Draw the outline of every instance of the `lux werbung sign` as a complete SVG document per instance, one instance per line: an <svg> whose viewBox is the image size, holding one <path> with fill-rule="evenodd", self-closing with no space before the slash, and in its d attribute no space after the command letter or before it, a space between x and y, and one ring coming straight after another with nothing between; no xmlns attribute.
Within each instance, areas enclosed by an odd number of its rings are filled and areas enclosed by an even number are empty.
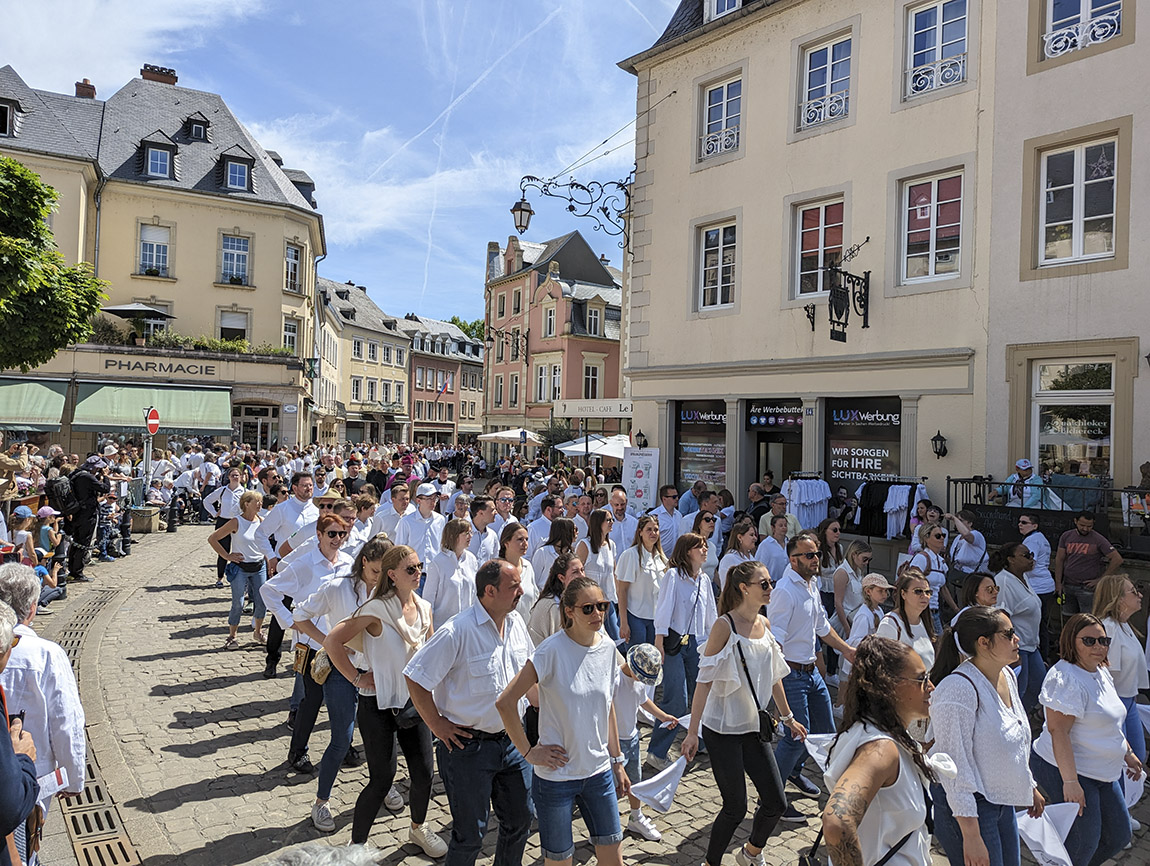
<svg viewBox="0 0 1150 866"><path fill-rule="evenodd" d="M218 376L218 369L216 364L199 363L178 363L159 361L131 361L109 358L104 360L104 371L174 374L180 374L188 376Z"/></svg>

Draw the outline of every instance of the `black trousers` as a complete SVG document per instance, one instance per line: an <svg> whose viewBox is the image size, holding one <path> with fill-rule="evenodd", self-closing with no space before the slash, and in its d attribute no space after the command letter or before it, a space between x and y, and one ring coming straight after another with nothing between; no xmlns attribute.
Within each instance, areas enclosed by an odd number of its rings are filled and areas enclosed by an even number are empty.
<svg viewBox="0 0 1150 866"><path fill-rule="evenodd" d="M705 861L712 864L720 864L736 830L747 813L747 797L744 773L749 776L760 798L754 814L749 843L756 847L763 847L786 807L784 785L770 745L760 740L758 731L742 734L719 734L704 726L701 732L710 757L713 774L722 799L722 806L713 824Z"/></svg>
<svg viewBox="0 0 1150 866"><path fill-rule="evenodd" d="M279 665L282 654L282 648L285 632L275 616L271 616L267 634L266 655L266 666L274 668ZM293 599L285 596L283 600L286 607L291 610L293 603Z"/></svg>
<svg viewBox="0 0 1150 866"><path fill-rule="evenodd" d="M80 511L70 519L68 533L71 538L68 561L68 569L71 576L83 576L85 559L89 551L97 524L97 512L85 510Z"/></svg>
<svg viewBox="0 0 1150 866"><path fill-rule="evenodd" d="M363 696L358 703L357 719L369 771L369 780L356 802L353 819L352 840L356 845L367 841L372 825L394 780L397 766L397 747L404 753L410 778L409 804L412 823L421 824L425 822L432 789L433 765L431 733L422 719L410 728L398 728L392 709L379 709L375 696Z"/></svg>
<svg viewBox="0 0 1150 866"><path fill-rule="evenodd" d="M223 581L225 569L226 561L223 557L217 556L216 571L217 569L217 581ZM221 546L226 551L230 552L231 536L230 534L223 537L220 542ZM215 529L219 529L223 525L228 522L228 519L219 516L215 518Z"/></svg>

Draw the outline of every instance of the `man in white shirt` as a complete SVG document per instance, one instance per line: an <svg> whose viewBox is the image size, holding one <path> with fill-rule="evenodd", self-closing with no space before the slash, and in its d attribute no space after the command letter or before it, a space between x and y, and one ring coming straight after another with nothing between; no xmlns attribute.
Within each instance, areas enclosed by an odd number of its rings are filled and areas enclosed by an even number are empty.
<svg viewBox="0 0 1150 866"><path fill-rule="evenodd" d="M494 701L530 658L532 647L523 617L515 609L522 595L519 570L506 561L495 559L481 565L476 577L478 602L440 626L429 641L413 655L404 671L413 704L436 739L437 763L445 788L453 821L446 863L456 866L473 866L480 852L493 805L499 820L499 835L493 861L501 866L521 863L532 820L528 802L531 768L508 737ZM520 715L527 709L525 700L519 708Z"/></svg>
<svg viewBox="0 0 1150 866"><path fill-rule="evenodd" d="M576 512L572 519L576 526L577 536L577 540L585 539L589 537L589 518L593 508L593 499L589 494L583 493L577 497Z"/></svg>
<svg viewBox="0 0 1150 866"><path fill-rule="evenodd" d="M487 561L498 557L499 549L499 539L492 527L495 517L495 507L491 498L480 494L472 500L469 510L473 527L472 537L468 548L476 557L480 565Z"/></svg>
<svg viewBox="0 0 1150 866"><path fill-rule="evenodd" d="M512 514L515 500L515 494L513 489L509 487L501 487L496 491L494 503L496 512L492 528L499 537L507 523L519 523L518 519Z"/></svg>
<svg viewBox="0 0 1150 866"><path fill-rule="evenodd" d="M561 504L557 497L545 496L541 502L541 516L527 525L528 533L528 548L525 556L531 557L539 547L545 544L550 534L552 519L562 515Z"/></svg>
<svg viewBox="0 0 1150 866"><path fill-rule="evenodd" d="M402 517L397 524L394 540L397 545L406 545L414 549L422 562L426 564L441 550L441 540L446 518L434 510L440 501L440 494L431 482L418 485L416 496L416 512ZM425 576L421 578L419 590L422 592Z"/></svg>
<svg viewBox="0 0 1150 866"><path fill-rule="evenodd" d="M585 474L583 470L577 468L572 473L569 485L562 491L562 495L565 501L569 496L580 496L585 492L584 487Z"/></svg>
<svg viewBox="0 0 1150 866"><path fill-rule="evenodd" d="M85 718L74 673L64 650L57 644L39 637L32 628L40 592L40 581L31 567L10 562L0 567L0 600L12 607L18 620L14 635L18 640L0 677L0 683L6 693L9 713L24 712L23 729L31 735L36 747L35 763L37 776L44 776L59 767L67 772L66 794L77 795L83 790L86 759ZM46 818L52 798L46 797L39 801Z"/></svg>
<svg viewBox="0 0 1150 866"><path fill-rule="evenodd" d="M676 541L683 532L682 519L677 510L677 504L679 496L675 485L664 485L659 489L660 507L651 512L659 520L660 538L663 549L668 557L672 555Z"/></svg>
<svg viewBox="0 0 1150 866"><path fill-rule="evenodd" d="M756 551L756 558L766 566L773 582L781 578L790 563L786 553L786 542L787 522L786 515L772 515L770 517L770 534L759 545Z"/></svg>
<svg viewBox="0 0 1150 866"><path fill-rule="evenodd" d="M273 545L273 538L276 545L286 540L298 529L308 523L318 520L319 510L311 501L314 484L312 476L302 473L296 473L292 476L291 497L272 508L265 519L261 521L256 530L256 542L268 561L268 577L273 576L280 556ZM278 620L274 618L268 628L266 664L264 678L274 678L280 660L284 631ZM290 607L293 599L285 598L285 605Z"/></svg>
<svg viewBox="0 0 1150 866"><path fill-rule="evenodd" d="M450 515L451 511L449 504L452 496L457 490L456 484L449 479L449 470L447 466L441 466L438 471L437 477L430 482L440 497L437 509L441 514Z"/></svg>
<svg viewBox="0 0 1150 866"><path fill-rule="evenodd" d="M547 481L545 490L536 495L530 500L526 517L527 521L533 521L542 515L542 500L547 496L558 498L561 503L564 486L564 479L561 474L557 473Z"/></svg>
<svg viewBox="0 0 1150 866"><path fill-rule="evenodd" d="M782 649L791 672L782 680L791 710L797 720L811 733L833 733L835 729L829 692L814 662L819 638L853 663L855 650L841 638L829 623L819 592L816 579L820 571L817 541L807 536L800 536L787 543L789 565L777 581L768 605L768 615L772 632ZM776 764L784 781L798 773L807 754L803 743L793 737L788 728L775 750ZM805 816L790 803L781 819L791 823L805 823Z"/></svg>
<svg viewBox="0 0 1150 866"><path fill-rule="evenodd" d="M396 482L389 489L389 498L377 508L372 520L369 537L373 537L381 532L386 533L389 539L394 539L397 525L401 518L416 511L415 507L410 500L410 489L406 483Z"/></svg>
<svg viewBox="0 0 1150 866"><path fill-rule="evenodd" d="M610 509L615 517L610 536L616 547L615 554L617 560L620 553L632 545L639 520L627 511L628 501L626 492L621 489L614 489L610 495Z"/></svg>

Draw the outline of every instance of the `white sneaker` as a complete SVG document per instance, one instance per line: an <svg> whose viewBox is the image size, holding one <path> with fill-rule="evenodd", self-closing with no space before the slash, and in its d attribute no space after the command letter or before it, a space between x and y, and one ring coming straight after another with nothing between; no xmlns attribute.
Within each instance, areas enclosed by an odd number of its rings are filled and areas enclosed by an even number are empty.
<svg viewBox="0 0 1150 866"><path fill-rule="evenodd" d="M412 825L409 832L409 841L422 849L427 856L436 859L444 856L448 850L447 844L437 835L426 829L426 825Z"/></svg>
<svg viewBox="0 0 1150 866"><path fill-rule="evenodd" d="M313 804L311 814L313 823L317 830L324 832L333 832L336 828L336 824L330 810L328 802Z"/></svg>
<svg viewBox="0 0 1150 866"><path fill-rule="evenodd" d="M652 767L656 772L660 772L670 766L671 762L668 758L661 758L656 755L648 753L646 760L646 765Z"/></svg>
<svg viewBox="0 0 1150 866"><path fill-rule="evenodd" d="M662 836L654 822L646 815L641 812L632 812L626 830L640 836L649 841L662 841Z"/></svg>
<svg viewBox="0 0 1150 866"><path fill-rule="evenodd" d="M745 846L741 845L735 854L735 860L738 866L764 866L764 857L762 851L757 855L753 857L746 852Z"/></svg>
<svg viewBox="0 0 1150 866"><path fill-rule="evenodd" d="M1130 821L1131 833L1138 833L1141 829L1141 823L1131 816Z"/></svg>
<svg viewBox="0 0 1150 866"><path fill-rule="evenodd" d="M404 806L403 798L397 788L393 785L390 789L384 800L384 804L387 809L394 812L402 810Z"/></svg>

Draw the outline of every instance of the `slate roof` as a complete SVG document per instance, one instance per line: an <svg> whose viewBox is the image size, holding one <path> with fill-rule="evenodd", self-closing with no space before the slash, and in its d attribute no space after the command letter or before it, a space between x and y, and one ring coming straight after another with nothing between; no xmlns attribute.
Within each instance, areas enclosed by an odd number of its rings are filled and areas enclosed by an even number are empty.
<svg viewBox="0 0 1150 866"><path fill-rule="evenodd" d="M400 337L406 337L406 331L400 328L396 318L385 313L369 297L365 288L353 284L337 282L323 277L317 277L316 289L327 296L329 304L340 320L365 329ZM354 310L354 318L347 317L342 311L349 308ZM337 292L347 292L347 298L338 297Z"/></svg>
<svg viewBox="0 0 1150 866"><path fill-rule="evenodd" d="M603 301L606 306L601 322L602 338L619 341L621 334L621 312L622 290L617 286L607 286L563 280L561 276L560 282L564 296L573 300L571 316L572 334L579 336L589 336L585 323L587 301L597 299Z"/></svg>
<svg viewBox="0 0 1150 866"><path fill-rule="evenodd" d="M450 348L448 357L478 363L482 362L483 343L473 339L452 323L420 316L409 312L398 324L413 336L447 337L450 341ZM458 344L462 341L478 348L478 353L470 355L466 355L458 351Z"/></svg>
<svg viewBox="0 0 1150 866"><path fill-rule="evenodd" d="M19 150L94 161L98 150L99 132L99 116L105 103L94 100L82 100L90 105L74 112L64 110L56 94L44 94L29 88L10 65L0 68L0 98L17 104L15 123L16 135L0 139L0 144L4 149ZM78 120L74 127L70 122L73 118Z"/></svg>
<svg viewBox="0 0 1150 866"><path fill-rule="evenodd" d="M778 0L743 0L739 9L727 13L705 24L704 19L704 3L711 0L681 0L663 33L650 48L622 61L618 65L625 70L635 73L635 61L656 54L673 43L683 41L690 38L705 27L709 30L714 27L721 26L731 20L739 18L755 9L770 5Z"/></svg>
<svg viewBox="0 0 1150 866"><path fill-rule="evenodd" d="M703 4L708 0L682 0L674 13L664 32L655 43L653 47L661 45L702 26L704 22L704 11Z"/></svg>

